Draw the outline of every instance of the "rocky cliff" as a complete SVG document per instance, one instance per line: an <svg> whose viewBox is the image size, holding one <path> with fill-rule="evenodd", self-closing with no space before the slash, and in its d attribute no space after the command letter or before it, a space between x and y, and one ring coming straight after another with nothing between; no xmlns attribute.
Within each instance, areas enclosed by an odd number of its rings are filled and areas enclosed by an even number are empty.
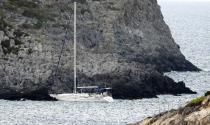
<svg viewBox="0 0 210 125"><path fill-rule="evenodd" d="M160 114L150 118L148 118L138 123L134 124L135 125L209 125L210 123L210 94L209 92L204 95L206 96L199 97L195 99L190 102L184 107L181 108L177 110L173 110L163 113Z"/></svg>
<svg viewBox="0 0 210 125"><path fill-rule="evenodd" d="M174 41L171 35L169 28L165 23L159 7L156 0L77 0L77 35L78 45L77 49L78 81L79 86L84 85L94 85L109 86L113 88L113 96L116 98L131 98L154 97L158 94L171 93L169 94L192 93L192 91L185 87L184 82L176 83L171 79L163 75L162 72L175 70L180 71L198 71L198 69L189 62L185 58L181 53L179 47ZM54 92L58 93L65 92L71 92L73 85L73 0L5 0L0 2L0 83L1 90L0 97L4 98L6 94L11 92L9 90L19 93L26 93L44 88L47 88L49 92Z"/></svg>

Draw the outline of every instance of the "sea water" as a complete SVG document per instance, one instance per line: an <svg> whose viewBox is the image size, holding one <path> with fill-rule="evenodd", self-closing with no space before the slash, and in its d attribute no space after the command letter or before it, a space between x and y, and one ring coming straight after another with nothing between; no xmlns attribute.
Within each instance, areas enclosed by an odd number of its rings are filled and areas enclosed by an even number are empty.
<svg viewBox="0 0 210 125"><path fill-rule="evenodd" d="M165 20L170 27L175 40L180 46L182 51L188 60L189 60L205 71L199 72L171 72L165 74L177 81L184 81L189 88L198 92L198 94L192 95L173 96L171 95L161 95L157 98L136 100L116 100L112 103L80 102L65 102L57 101L59 102L31 101L10 101L0 100L0 125L122 125L135 122L152 115L175 108L182 106L188 101L202 94L210 89L210 25L210 2L169 2L171 1L163 2L160 1L161 7L165 18Z"/></svg>

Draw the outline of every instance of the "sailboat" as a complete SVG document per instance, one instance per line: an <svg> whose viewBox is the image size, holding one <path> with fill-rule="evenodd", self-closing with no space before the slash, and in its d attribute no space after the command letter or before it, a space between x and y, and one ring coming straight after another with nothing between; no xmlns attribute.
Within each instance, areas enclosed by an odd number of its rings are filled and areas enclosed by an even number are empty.
<svg viewBox="0 0 210 125"><path fill-rule="evenodd" d="M77 42L76 37L77 39L76 32L76 8L77 6L75 1L74 4L74 84L73 93L55 94L50 94L50 96L55 98L60 101L64 101L81 102L87 101L100 102L112 102L114 101L112 97L108 94L107 94L110 89L111 91L111 88L101 88L97 86L91 86L77 87L77 56L76 50L77 46ZM103 92L93 93L84 93L84 90L103 90ZM77 92L78 88L80 91L81 92ZM104 93L105 91L105 95Z"/></svg>

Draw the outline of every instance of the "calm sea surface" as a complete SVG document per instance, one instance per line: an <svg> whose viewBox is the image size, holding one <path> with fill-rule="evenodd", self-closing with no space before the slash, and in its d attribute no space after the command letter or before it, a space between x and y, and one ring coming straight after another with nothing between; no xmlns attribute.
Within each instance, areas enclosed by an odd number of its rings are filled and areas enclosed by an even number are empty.
<svg viewBox="0 0 210 125"><path fill-rule="evenodd" d="M174 2L160 2L165 19L165 20L170 27L174 38L179 45L186 58L195 64L195 65L204 70L200 73L186 72L177 72L165 73L177 81L185 81L187 86L199 93L196 95L184 95L180 96L162 95L158 98L137 100L129 101L131 100L117 100L113 103L95 103L87 102L89 103L55 102L45 102L23 101L25 102L17 101L8 101L0 100L0 125L121 125L138 121L144 118L158 113L164 111L182 106L189 100L199 95L201 95L208 90L210 90L210 2L198 2L194 3Z"/></svg>

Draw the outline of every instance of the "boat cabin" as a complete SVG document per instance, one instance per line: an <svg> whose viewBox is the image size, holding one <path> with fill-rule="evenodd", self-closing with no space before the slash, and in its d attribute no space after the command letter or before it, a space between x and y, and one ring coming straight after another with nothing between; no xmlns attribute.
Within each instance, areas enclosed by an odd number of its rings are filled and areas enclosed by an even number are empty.
<svg viewBox="0 0 210 125"><path fill-rule="evenodd" d="M82 87L77 87L77 92L84 93L92 93L101 94L108 93L106 94L111 94L111 90L113 90L111 88L107 88L98 86L86 86Z"/></svg>

